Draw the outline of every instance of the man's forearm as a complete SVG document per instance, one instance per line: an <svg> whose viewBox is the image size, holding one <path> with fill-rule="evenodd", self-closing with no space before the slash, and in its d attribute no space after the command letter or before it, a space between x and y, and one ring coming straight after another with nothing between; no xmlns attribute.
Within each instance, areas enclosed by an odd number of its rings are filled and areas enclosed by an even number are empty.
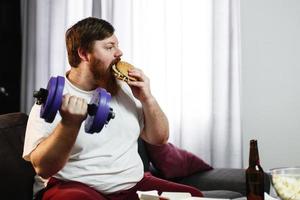
<svg viewBox="0 0 300 200"><path fill-rule="evenodd" d="M72 126L65 125L61 121L56 127L51 135L48 137L37 146L35 150L31 153L30 158L34 168L37 174L44 178L49 178L63 168L68 159L71 150L76 140L80 126L76 125Z"/></svg>
<svg viewBox="0 0 300 200"><path fill-rule="evenodd" d="M145 120L145 126L142 134L142 138L146 140L148 142L152 144L161 144L166 143L169 137L169 125L168 120L166 116L160 107L155 98L151 98L151 99L147 101L142 103Z"/></svg>

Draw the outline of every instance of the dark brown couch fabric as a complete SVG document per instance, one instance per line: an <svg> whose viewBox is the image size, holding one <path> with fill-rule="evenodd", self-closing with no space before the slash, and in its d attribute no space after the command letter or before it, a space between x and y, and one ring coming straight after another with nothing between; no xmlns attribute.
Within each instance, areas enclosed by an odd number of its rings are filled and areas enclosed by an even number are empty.
<svg viewBox="0 0 300 200"><path fill-rule="evenodd" d="M32 199L32 188L34 175L34 171L30 163L25 161L22 157L24 138L25 131L27 120L27 115L20 113L10 113L12 114L0 115L0 176L1 180L0 189L0 199L7 200L12 200L16 199L21 200L28 200Z"/></svg>

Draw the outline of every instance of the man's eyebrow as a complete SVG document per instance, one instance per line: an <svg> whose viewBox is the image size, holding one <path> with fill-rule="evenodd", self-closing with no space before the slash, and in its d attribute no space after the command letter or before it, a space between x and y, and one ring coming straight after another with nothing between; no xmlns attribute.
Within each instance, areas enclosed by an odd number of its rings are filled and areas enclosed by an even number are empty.
<svg viewBox="0 0 300 200"><path fill-rule="evenodd" d="M120 44L118 42L112 41L108 41L104 44L106 45L110 45L117 46Z"/></svg>
<svg viewBox="0 0 300 200"><path fill-rule="evenodd" d="M106 44L110 44L115 45L116 43L117 42L110 41L108 42L106 42Z"/></svg>

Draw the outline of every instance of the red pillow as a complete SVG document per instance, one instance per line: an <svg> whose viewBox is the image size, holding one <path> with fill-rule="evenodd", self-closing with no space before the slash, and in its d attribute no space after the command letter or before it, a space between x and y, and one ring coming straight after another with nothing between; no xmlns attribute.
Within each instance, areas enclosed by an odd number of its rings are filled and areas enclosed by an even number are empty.
<svg viewBox="0 0 300 200"><path fill-rule="evenodd" d="M150 160L154 167L158 169L161 173L163 177L168 179L173 178L184 177L200 171L205 171L213 169L210 165L195 155L185 150L179 148L170 143L162 145L153 145L145 142L145 144Z"/></svg>

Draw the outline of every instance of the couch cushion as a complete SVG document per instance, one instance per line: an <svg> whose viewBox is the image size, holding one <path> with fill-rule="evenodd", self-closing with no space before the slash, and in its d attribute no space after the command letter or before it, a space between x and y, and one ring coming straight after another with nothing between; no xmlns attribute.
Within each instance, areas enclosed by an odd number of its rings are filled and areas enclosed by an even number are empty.
<svg viewBox="0 0 300 200"><path fill-rule="evenodd" d="M158 169L160 173L160 175L164 178L170 179L180 177L184 177L192 174L196 172L203 171L211 170L212 168L211 166L201 159L193 154L185 150L179 148L170 143L162 145L152 145L145 142L145 144L150 160L154 167Z"/></svg>
<svg viewBox="0 0 300 200"><path fill-rule="evenodd" d="M27 120L27 115L22 113L11 113L9 114L0 115L0 166L1 188L0 186L1 199L24 199L22 200L32 199L32 193L33 179L35 174L31 164L25 161L22 157L24 138Z"/></svg>
<svg viewBox="0 0 300 200"><path fill-rule="evenodd" d="M202 192L204 196L205 197L209 198L213 198L230 199L234 199L243 197L243 195L237 192L225 190L211 190L209 191L202 191Z"/></svg>
<svg viewBox="0 0 300 200"><path fill-rule="evenodd" d="M176 179L175 181L179 183L190 185L198 188L202 190L218 190L222 189L223 190L234 191L240 193L244 196L246 195L246 186L245 169L225 168L215 168L215 169L208 171L196 173L194 175L185 177L180 179ZM265 173L264 187L264 191L267 193L271 192L270 191L270 180L267 174Z"/></svg>
<svg viewBox="0 0 300 200"><path fill-rule="evenodd" d="M184 184L190 185L198 188L204 191L207 190L221 190L219 189L238 192L242 194L242 195L246 195L246 187L245 170L243 169L220 168L215 168L215 169L209 171L201 172L195 174L191 176L184 177L184 178L176 180L178 182Z"/></svg>

